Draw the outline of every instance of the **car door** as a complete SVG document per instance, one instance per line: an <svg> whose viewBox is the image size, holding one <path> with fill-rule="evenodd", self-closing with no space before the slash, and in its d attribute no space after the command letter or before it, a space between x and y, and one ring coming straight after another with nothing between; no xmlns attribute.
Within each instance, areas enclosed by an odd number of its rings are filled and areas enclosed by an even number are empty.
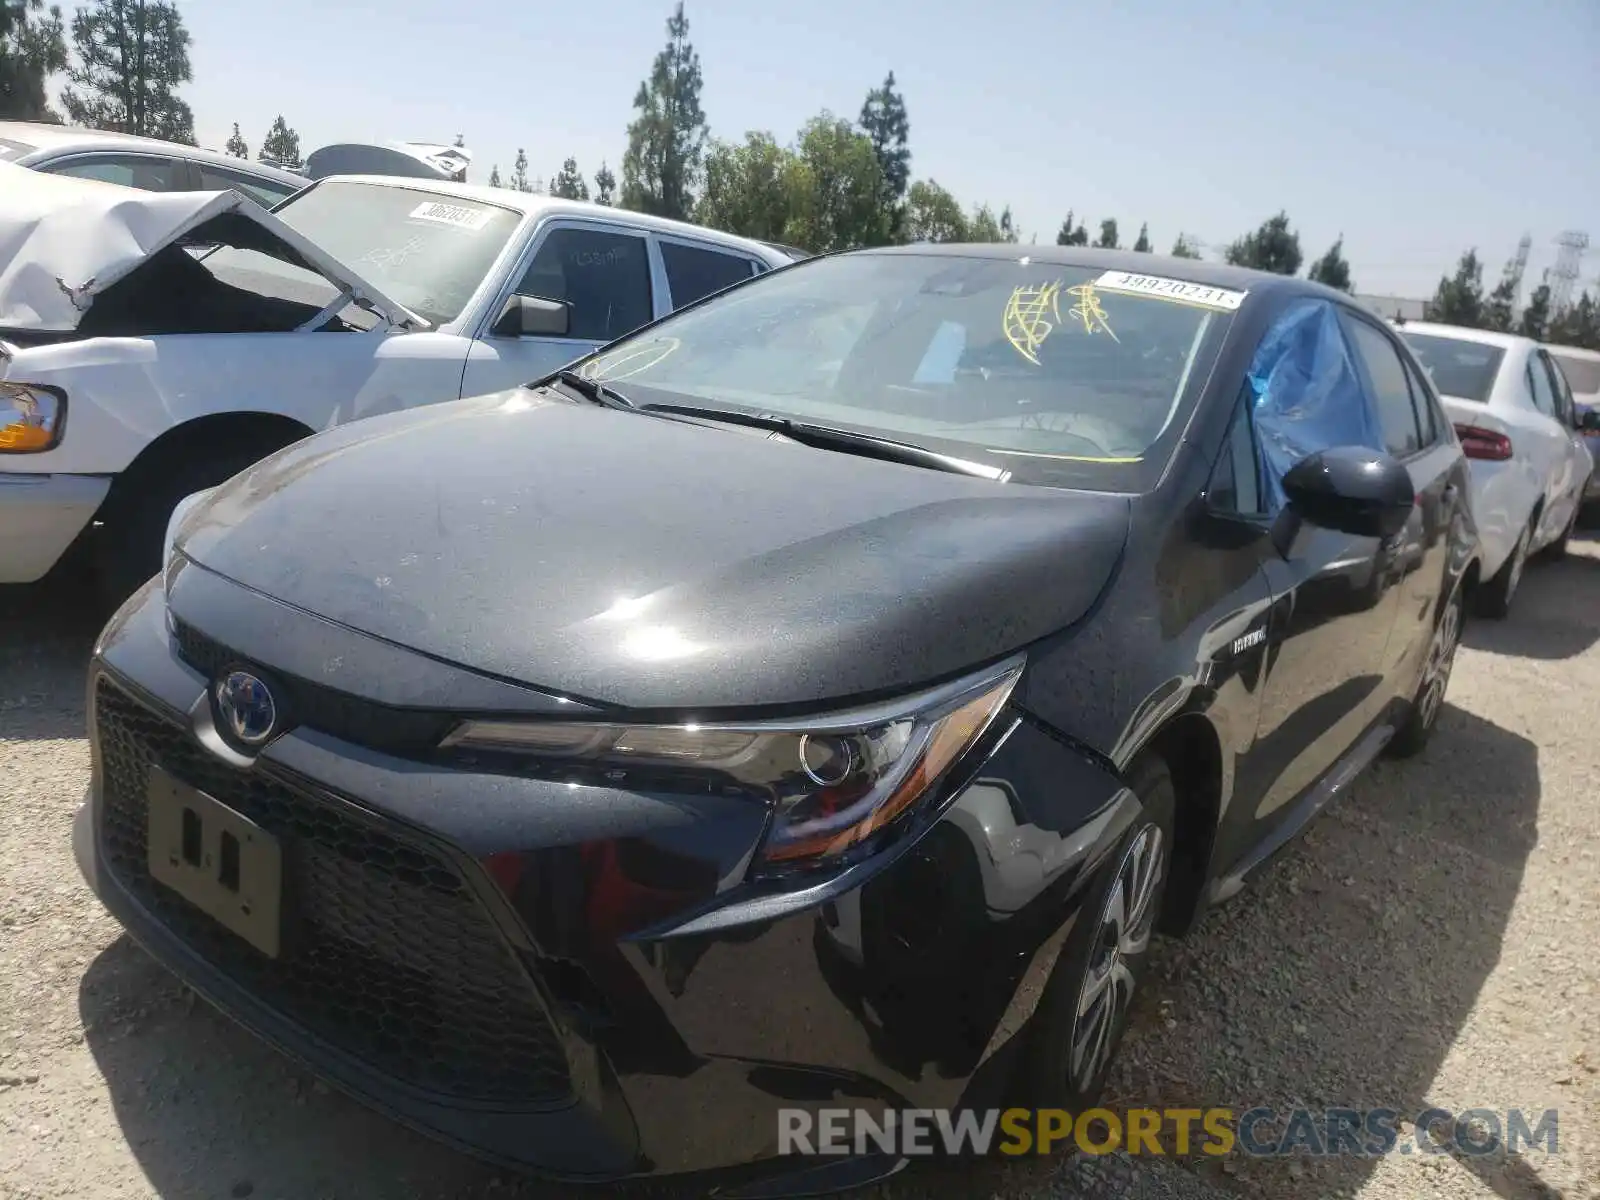
<svg viewBox="0 0 1600 1200"><path fill-rule="evenodd" d="M1568 381L1559 366L1545 350L1539 349L1535 355L1547 375L1554 400L1554 418L1564 438L1563 461L1559 474L1561 490L1548 501L1548 520L1542 523L1551 539L1558 538L1571 522L1575 510L1580 503L1592 466L1583 435L1577 427L1578 417Z"/></svg>
<svg viewBox="0 0 1600 1200"><path fill-rule="evenodd" d="M1386 540L1343 533L1298 520L1276 487L1267 489L1279 552L1263 564L1277 601L1268 630L1267 660L1257 741L1244 794L1255 798L1253 841L1269 838L1274 827L1299 817L1295 804L1360 738L1384 704L1385 656L1398 608L1402 538ZM1255 415L1260 445L1273 448L1264 469L1278 480L1293 463L1287 457L1337 446L1394 437L1403 453L1413 452L1416 430L1408 396L1402 413L1381 413L1360 371L1333 303L1303 298L1290 304L1264 338L1246 384L1257 388ZM1274 345L1287 347L1276 364L1259 361ZM1403 428L1389 428L1403 417Z"/></svg>
<svg viewBox="0 0 1600 1200"><path fill-rule="evenodd" d="M1548 358L1541 348L1529 352L1524 369L1524 382L1536 415L1529 414L1525 424L1531 434L1530 457L1544 503L1531 549L1536 549L1558 536L1571 516L1571 505L1575 483L1570 432L1561 421L1557 405L1556 390Z"/></svg>
<svg viewBox="0 0 1600 1200"><path fill-rule="evenodd" d="M462 384L462 395L482 394L518 385L547 374L650 321L657 315L658 283L648 235L625 224L563 217L551 219L539 229L506 297L518 295L565 301L569 306L570 326L567 337L498 334L491 328L482 330L470 349ZM493 310L497 316L503 300Z"/></svg>
<svg viewBox="0 0 1600 1200"><path fill-rule="evenodd" d="M1417 502L1398 540L1395 565L1398 599L1394 623L1385 654L1384 674L1388 696L1410 700L1429 645L1444 583L1449 571L1450 533L1461 505L1468 503L1459 447L1450 433L1445 416L1411 354L1387 329L1352 309L1343 313L1351 342L1383 419L1388 450L1408 468Z"/></svg>

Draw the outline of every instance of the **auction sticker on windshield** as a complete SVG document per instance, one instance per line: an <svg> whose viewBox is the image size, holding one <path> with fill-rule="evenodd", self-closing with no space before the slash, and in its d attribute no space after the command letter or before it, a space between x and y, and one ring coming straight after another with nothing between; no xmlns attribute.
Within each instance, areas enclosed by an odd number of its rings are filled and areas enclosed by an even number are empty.
<svg viewBox="0 0 1600 1200"><path fill-rule="evenodd" d="M1095 281L1095 286L1103 290L1146 295L1208 308L1230 311L1239 310L1247 292L1202 285L1169 278L1121 271L1108 271Z"/></svg>
<svg viewBox="0 0 1600 1200"><path fill-rule="evenodd" d="M439 202L425 202L417 206L409 215L410 218L476 231L483 229L491 219L492 214L489 210Z"/></svg>

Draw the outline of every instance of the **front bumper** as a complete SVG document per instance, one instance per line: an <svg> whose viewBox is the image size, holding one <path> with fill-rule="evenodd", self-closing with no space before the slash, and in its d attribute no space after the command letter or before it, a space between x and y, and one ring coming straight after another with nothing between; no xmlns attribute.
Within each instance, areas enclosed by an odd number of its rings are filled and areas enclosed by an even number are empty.
<svg viewBox="0 0 1600 1200"><path fill-rule="evenodd" d="M93 517L110 489L110 477L42 473L36 474L0 471L0 585L33 583L46 575Z"/></svg>
<svg viewBox="0 0 1600 1200"><path fill-rule="evenodd" d="M780 1176L818 1163L776 1159L780 1108L927 1108L979 1103L1010 1067L1086 881L1138 810L1130 792L1063 741L1016 713L921 834L846 872L794 886L757 888L742 877L762 821L745 800L685 801L464 771L395 755L303 724L282 735L246 770L206 750L206 674L192 626L175 638L154 580L107 625L90 668L93 780L74 835L80 868L106 906L153 955L225 1012L330 1082L404 1123L492 1161L576 1181L735 1168ZM279 960L268 960L149 877L140 782L155 764L264 825L286 843L285 896L300 930ZM212 579L212 598L230 593L247 618L217 616L232 631L227 656L261 665L266 645L238 645L255 628L289 638L304 615ZM352 687L338 716L321 722L349 734L368 698ZM360 635L338 630L357 659Z"/></svg>

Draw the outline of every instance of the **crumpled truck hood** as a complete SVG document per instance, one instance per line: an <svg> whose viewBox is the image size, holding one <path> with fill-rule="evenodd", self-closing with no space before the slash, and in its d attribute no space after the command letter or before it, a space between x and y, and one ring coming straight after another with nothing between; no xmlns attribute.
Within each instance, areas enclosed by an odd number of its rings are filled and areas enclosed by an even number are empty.
<svg viewBox="0 0 1600 1200"><path fill-rule="evenodd" d="M283 243L309 267L378 310L396 326L417 331L430 328L429 322L393 299L265 209L235 191L156 193L32 170L0 162L0 332L71 333L99 294L131 274L158 252L220 218L251 221Z"/></svg>

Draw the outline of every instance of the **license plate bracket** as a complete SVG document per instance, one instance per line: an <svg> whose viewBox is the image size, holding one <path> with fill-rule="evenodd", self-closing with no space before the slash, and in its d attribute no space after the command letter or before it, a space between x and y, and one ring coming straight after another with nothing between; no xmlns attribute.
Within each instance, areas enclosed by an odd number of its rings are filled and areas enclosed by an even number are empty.
<svg viewBox="0 0 1600 1200"><path fill-rule="evenodd" d="M281 953L283 856L281 842L256 823L208 795L153 767L147 782L147 864L151 876L267 956L275 959Z"/></svg>

